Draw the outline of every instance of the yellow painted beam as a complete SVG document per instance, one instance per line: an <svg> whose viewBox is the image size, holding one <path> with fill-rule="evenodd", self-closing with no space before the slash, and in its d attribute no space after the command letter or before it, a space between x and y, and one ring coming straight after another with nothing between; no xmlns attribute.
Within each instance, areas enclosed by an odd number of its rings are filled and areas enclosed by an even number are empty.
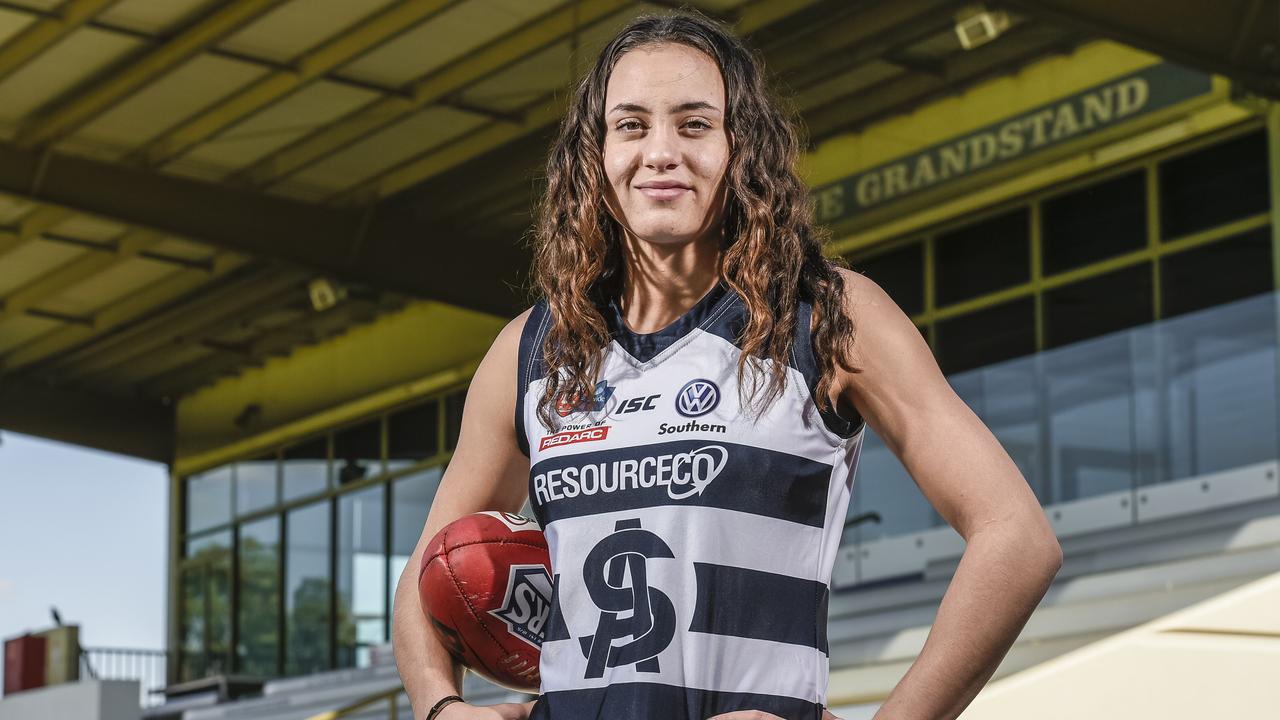
<svg viewBox="0 0 1280 720"><path fill-rule="evenodd" d="M19 222L17 232L7 231L0 232L0 255L16 250L20 247L37 240L41 234L74 215L72 211L60 207L45 205L39 207L26 215Z"/></svg>
<svg viewBox="0 0 1280 720"><path fill-rule="evenodd" d="M351 29L340 34L317 49L306 54L294 63L292 70L272 72L210 109L169 131L140 151L147 164L158 165L183 153L229 126L280 99L304 85L446 8L460 0L401 0Z"/></svg>
<svg viewBox="0 0 1280 720"><path fill-rule="evenodd" d="M104 9L119 0L71 0L58 9L56 17L44 17L34 22L21 33L0 47L0 81L10 75L26 63L39 55L91 19Z"/></svg>
<svg viewBox="0 0 1280 720"><path fill-rule="evenodd" d="M35 338L0 356L0 364L9 372L38 362L83 342L105 334L157 307L174 301L204 284L215 281L248 262L248 258L230 252L221 254L215 258L212 272L194 269L178 271L108 306L95 314L92 326L67 325Z"/></svg>
<svg viewBox="0 0 1280 720"><path fill-rule="evenodd" d="M629 4L629 0L575 0L476 50L413 83L409 88L409 97L385 97L265 158L238 174L238 178L258 186L281 180L316 161L329 155L519 60L561 40L577 28L588 26L613 14Z"/></svg>
<svg viewBox="0 0 1280 720"><path fill-rule="evenodd" d="M89 252L74 260L53 270L13 291L0 301L0 321L20 315L37 304L71 286L137 255L145 249L159 242L163 236L148 230L130 230L116 242L115 253Z"/></svg>
<svg viewBox="0 0 1280 720"><path fill-rule="evenodd" d="M417 184L517 138L530 134L558 120L562 114L563 91L559 91L524 108L524 123L517 125L504 122L491 122L437 150L433 150L394 167L342 194L342 198L348 201L364 201L376 197L384 197ZM815 0L760 0L743 9L734 25L740 34L748 35L814 4Z"/></svg>
<svg viewBox="0 0 1280 720"><path fill-rule="evenodd" d="M71 99L46 116L35 118L17 134L16 144L27 147L51 142L68 135L120 100L173 69L180 63L223 39L281 3L283 0L241 0L227 5L180 34L145 54L122 71L92 85L83 93L76 91Z"/></svg>

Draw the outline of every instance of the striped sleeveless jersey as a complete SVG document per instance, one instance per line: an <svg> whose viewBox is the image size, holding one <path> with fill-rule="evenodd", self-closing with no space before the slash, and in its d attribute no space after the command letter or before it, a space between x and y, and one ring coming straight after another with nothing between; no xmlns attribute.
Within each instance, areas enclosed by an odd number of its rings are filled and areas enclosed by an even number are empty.
<svg viewBox="0 0 1280 720"><path fill-rule="evenodd" d="M731 710L759 709L793 720L819 720L825 700L829 668L826 637L829 586L865 426L818 410L812 398L818 375L809 334L811 306L801 303L786 390L761 416L741 405L737 382L738 338L747 318L742 300L722 282L670 327L643 336L629 332L615 303L604 311L612 332L593 397L555 404L556 428L545 428L536 413L546 380L540 350L550 319L541 302L529 316L520 343L517 437L530 459L530 504L547 537L554 576L551 608L541 647L541 695L531 716L537 720L641 719L700 720Z"/></svg>

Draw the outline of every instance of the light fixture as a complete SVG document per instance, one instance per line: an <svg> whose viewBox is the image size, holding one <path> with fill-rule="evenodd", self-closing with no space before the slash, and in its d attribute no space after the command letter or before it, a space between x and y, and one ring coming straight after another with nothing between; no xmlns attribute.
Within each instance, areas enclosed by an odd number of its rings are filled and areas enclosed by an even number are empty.
<svg viewBox="0 0 1280 720"><path fill-rule="evenodd" d="M337 286L326 278L321 277L311 281L308 286L311 305L316 312L322 312L331 308L346 297L347 293L346 288Z"/></svg>
<svg viewBox="0 0 1280 720"><path fill-rule="evenodd" d="M955 22L954 29L961 45L966 50L971 50L991 42L1010 26L1010 21L1007 12L989 10L982 4L963 6L954 16Z"/></svg>

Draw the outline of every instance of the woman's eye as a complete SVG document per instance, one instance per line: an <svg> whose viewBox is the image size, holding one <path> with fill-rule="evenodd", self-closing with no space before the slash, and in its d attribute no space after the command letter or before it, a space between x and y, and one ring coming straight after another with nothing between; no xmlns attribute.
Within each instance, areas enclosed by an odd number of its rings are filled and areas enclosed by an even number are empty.
<svg viewBox="0 0 1280 720"><path fill-rule="evenodd" d="M638 120L624 120L617 125L618 129L625 132L636 131L644 128Z"/></svg>
<svg viewBox="0 0 1280 720"><path fill-rule="evenodd" d="M707 130L711 128L711 125L705 121L701 120L692 120L685 124L686 126L696 130Z"/></svg>

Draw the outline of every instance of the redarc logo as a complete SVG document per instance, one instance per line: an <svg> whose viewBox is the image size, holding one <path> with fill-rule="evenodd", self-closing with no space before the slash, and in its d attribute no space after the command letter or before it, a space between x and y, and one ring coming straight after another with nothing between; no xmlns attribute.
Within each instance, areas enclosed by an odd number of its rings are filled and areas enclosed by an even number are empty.
<svg viewBox="0 0 1280 720"><path fill-rule="evenodd" d="M604 425L580 430L572 430L549 435L542 438L539 444L539 451L560 446L578 443L603 440L607 438L610 426Z"/></svg>
<svg viewBox="0 0 1280 720"><path fill-rule="evenodd" d="M615 390L614 386L609 386L604 379L595 384L593 396L589 398L581 398L576 395L571 396L566 393L561 394L556 403L556 411L563 418L575 413L596 412L604 410L609 399Z"/></svg>
<svg viewBox="0 0 1280 720"><path fill-rule="evenodd" d="M708 414L718 406L720 395L719 387L713 382L705 379L695 379L686 383L680 390L676 398L676 409L683 416L691 418L699 417Z"/></svg>

